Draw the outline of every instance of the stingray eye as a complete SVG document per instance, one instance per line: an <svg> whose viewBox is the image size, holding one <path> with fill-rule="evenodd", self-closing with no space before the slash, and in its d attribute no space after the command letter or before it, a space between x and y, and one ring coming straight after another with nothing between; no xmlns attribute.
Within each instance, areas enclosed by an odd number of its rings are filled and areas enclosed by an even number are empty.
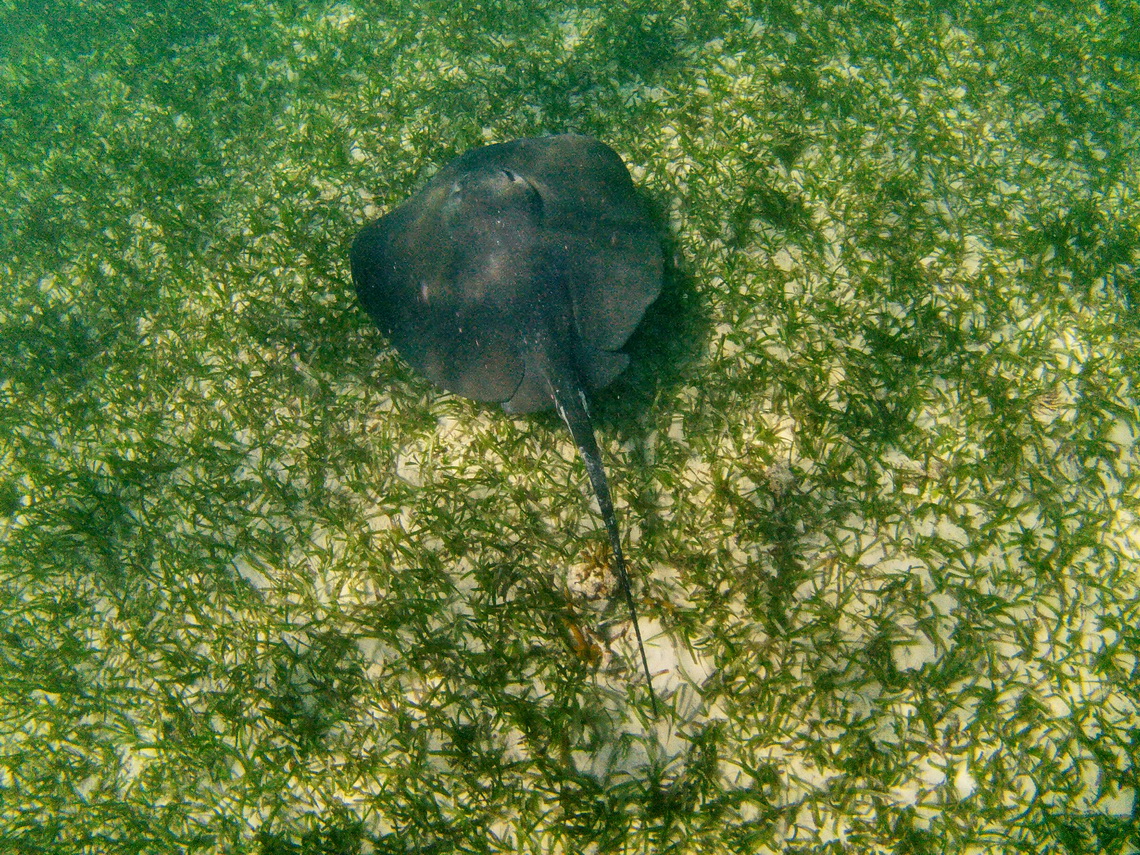
<svg viewBox="0 0 1140 855"><path fill-rule="evenodd" d="M510 183L518 180L518 176L512 171L508 169L503 169L502 173Z"/></svg>

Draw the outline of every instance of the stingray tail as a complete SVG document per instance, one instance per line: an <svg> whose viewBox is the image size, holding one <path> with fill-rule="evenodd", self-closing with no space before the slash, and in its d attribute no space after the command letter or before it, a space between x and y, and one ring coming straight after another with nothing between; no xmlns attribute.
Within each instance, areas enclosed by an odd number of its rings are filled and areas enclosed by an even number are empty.
<svg viewBox="0 0 1140 855"><path fill-rule="evenodd" d="M573 367L548 353L542 361L557 411L569 429L585 465L611 543L614 570L631 617L650 696L654 718L660 715L639 624L636 607L621 545L620 536L607 478L604 470L590 417L585 393Z"/></svg>

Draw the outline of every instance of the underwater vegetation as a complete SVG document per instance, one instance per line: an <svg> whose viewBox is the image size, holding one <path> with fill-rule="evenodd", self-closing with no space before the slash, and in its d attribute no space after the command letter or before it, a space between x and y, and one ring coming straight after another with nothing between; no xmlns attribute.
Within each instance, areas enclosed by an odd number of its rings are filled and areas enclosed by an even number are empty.
<svg viewBox="0 0 1140 855"><path fill-rule="evenodd" d="M816 4L320 3L86 4L45 2L0 4L0 683L0 839L11 852L813 852L1135 852L1140 512L1136 265L1140 242L1135 4ZM637 646L573 441L552 413L518 418L435 387L402 359L357 303L348 262L352 237L473 147L563 132L600 138L624 160L665 240L664 288L627 344L630 368L590 400L662 715L649 718Z"/></svg>

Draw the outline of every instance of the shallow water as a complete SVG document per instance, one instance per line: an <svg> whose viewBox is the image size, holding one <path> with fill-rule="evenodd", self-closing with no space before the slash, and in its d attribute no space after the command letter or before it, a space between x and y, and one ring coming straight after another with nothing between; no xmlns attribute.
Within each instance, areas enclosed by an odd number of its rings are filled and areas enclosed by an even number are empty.
<svg viewBox="0 0 1140 855"><path fill-rule="evenodd" d="M1138 407L1137 402L1137 63L1126 33L1136 11L899 7L775 4L756 14L735 3L612 10L563 4L203 5L192 15L50 3L2 12L0 242L0 681L0 836L21 848L249 851L399 849L773 851L822 845L963 852L996 845L1126 852L1135 792L1128 776L1137 712ZM346 258L351 235L466 148L563 130L594 134L622 153L666 233L673 264L666 292L631 345L634 367L595 407L657 680L670 709L655 727L648 718L629 626L604 571L607 555L575 449L552 417L517 419L435 391L397 358L354 303Z"/></svg>

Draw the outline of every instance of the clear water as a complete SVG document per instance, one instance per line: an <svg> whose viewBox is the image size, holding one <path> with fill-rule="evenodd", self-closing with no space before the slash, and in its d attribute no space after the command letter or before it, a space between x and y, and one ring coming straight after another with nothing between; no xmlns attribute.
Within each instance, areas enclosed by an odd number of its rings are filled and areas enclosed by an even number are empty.
<svg viewBox="0 0 1140 855"><path fill-rule="evenodd" d="M1137 57L1128 34L1138 10L1124 6L709 4L606 6L495 3L114 5L49 2L0 6L0 617L0 836L18 851L790 851L1134 850L1140 480L1137 389ZM667 714L650 721L628 623L608 595L604 542L573 447L553 418L518 419L432 390L389 350L354 302L346 264L350 236L462 150L488 142L571 130L599 136L620 151L659 218L673 262L667 291L632 344L632 371L597 403L598 423Z"/></svg>

